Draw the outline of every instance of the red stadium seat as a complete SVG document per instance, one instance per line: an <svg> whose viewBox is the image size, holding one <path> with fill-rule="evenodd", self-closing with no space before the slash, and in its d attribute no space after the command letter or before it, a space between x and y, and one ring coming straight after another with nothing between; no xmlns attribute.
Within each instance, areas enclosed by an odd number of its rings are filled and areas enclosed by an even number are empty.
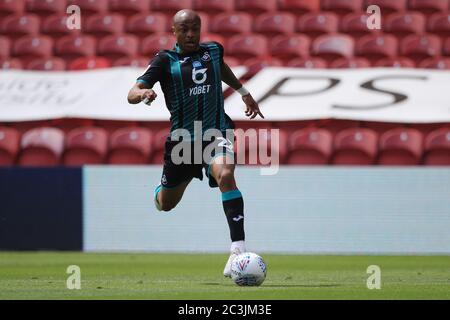
<svg viewBox="0 0 450 320"><path fill-rule="evenodd" d="M10 56L11 48L11 44L10 40L6 37L0 36L0 59L4 59L9 57Z"/></svg>
<svg viewBox="0 0 450 320"><path fill-rule="evenodd" d="M11 58L1 59L0 57L0 70L18 69L22 69L23 67L23 65L20 59L15 58Z"/></svg>
<svg viewBox="0 0 450 320"><path fill-rule="evenodd" d="M20 133L16 129L7 127L0 127L0 166L9 166L14 164L17 155L19 151Z"/></svg>
<svg viewBox="0 0 450 320"><path fill-rule="evenodd" d="M79 30L75 29L71 29L67 28L67 15L54 15L43 19L41 25L41 33L45 34L49 36L52 36L54 40L56 40L64 36L78 34Z"/></svg>
<svg viewBox="0 0 450 320"><path fill-rule="evenodd" d="M401 45L401 55L409 57L413 60L418 64L422 61L427 58L439 56L441 53L442 48L441 41L439 37L435 35L410 35L402 40Z"/></svg>
<svg viewBox="0 0 450 320"><path fill-rule="evenodd" d="M279 0L278 2L278 6L279 10L284 11L290 12L297 15L302 15L309 12L316 12L320 10L320 0Z"/></svg>
<svg viewBox="0 0 450 320"><path fill-rule="evenodd" d="M75 166L79 166L87 164L100 164L104 163L108 147L108 134L104 129L96 127L81 127L72 130L67 134L66 141L66 147L63 158L64 165Z"/></svg>
<svg viewBox="0 0 450 320"><path fill-rule="evenodd" d="M152 11L160 11L166 13L166 14L171 15L175 13L180 10L187 8L192 8L192 0L151 0L151 7Z"/></svg>
<svg viewBox="0 0 450 320"><path fill-rule="evenodd" d="M450 56L450 37L449 37L444 41L443 46L443 54L447 56Z"/></svg>
<svg viewBox="0 0 450 320"><path fill-rule="evenodd" d="M313 41L312 46L311 54L322 58L329 62L333 61L334 59L342 57L349 58L353 56L354 48L354 40L350 36L341 34L336 34L334 35L324 35L319 37Z"/></svg>
<svg viewBox="0 0 450 320"><path fill-rule="evenodd" d="M95 55L96 49L96 39L92 36L81 34L83 35L76 35L66 36L58 40L55 47L55 51L58 56L64 59L68 62L81 57L90 57Z"/></svg>
<svg viewBox="0 0 450 320"><path fill-rule="evenodd" d="M407 0L394 0L396 1L388 0L365 0L365 3L364 8L366 8L370 6L371 5L376 5L380 7L382 15L389 15L393 13L406 11L407 5Z"/></svg>
<svg viewBox="0 0 450 320"><path fill-rule="evenodd" d="M418 66L420 68L435 69L450 70L450 58L446 57L435 57L433 58L429 58L422 61Z"/></svg>
<svg viewBox="0 0 450 320"><path fill-rule="evenodd" d="M310 37L315 38L321 35L330 33L334 33L338 31L339 22L339 18L335 13L329 12L322 12L320 13L309 13L304 15L298 20L297 29L298 32L306 34Z"/></svg>
<svg viewBox="0 0 450 320"><path fill-rule="evenodd" d="M112 65L113 67L128 66L143 68L147 67L149 63L149 59L148 58L140 57L133 57L131 58L125 57L123 58L117 59Z"/></svg>
<svg viewBox="0 0 450 320"><path fill-rule="evenodd" d="M110 0L109 7L109 12L116 12L126 16L130 16L134 14L141 14L145 13L149 11L150 5L150 0Z"/></svg>
<svg viewBox="0 0 450 320"><path fill-rule="evenodd" d="M366 35L372 34L378 31L375 29L368 29L367 24L369 15L365 13L351 13L346 15L342 18L340 27L340 31L351 36L356 40Z"/></svg>
<svg viewBox="0 0 450 320"><path fill-rule="evenodd" d="M378 136L376 132L370 129L360 128L350 128L339 132L335 137L334 144L334 152L332 158L332 163L336 165L370 165L374 163L377 151Z"/></svg>
<svg viewBox="0 0 450 320"><path fill-rule="evenodd" d="M232 37L228 40L227 47L227 51L228 55L238 58L241 62L253 57L257 57L266 56L268 52L268 46L266 38L261 35L248 34L244 35L236 35Z"/></svg>
<svg viewBox="0 0 450 320"><path fill-rule="evenodd" d="M290 34L294 33L295 29L296 19L294 14L288 13L265 13L267 14L262 14L257 17L254 23L254 32L263 34L268 37L271 37L282 34Z"/></svg>
<svg viewBox="0 0 450 320"><path fill-rule="evenodd" d="M233 13L225 13L215 16L212 20L210 24L210 31L221 35L225 37L230 37L239 33L247 33L251 32L252 26L252 20L251 16L247 13L239 12Z"/></svg>
<svg viewBox="0 0 450 320"><path fill-rule="evenodd" d="M404 37L410 34L420 34L424 32L426 28L426 17L422 14L418 12L408 12L404 13L395 13L390 15L386 20L385 25L384 32L392 34L397 37L398 40L400 40Z"/></svg>
<svg viewBox="0 0 450 320"><path fill-rule="evenodd" d="M152 141L151 132L147 129L138 127L136 128L125 128L117 130L111 135L110 142L110 150L108 163L113 164L147 164L149 161L149 157L151 153Z"/></svg>
<svg viewBox="0 0 450 320"><path fill-rule="evenodd" d="M160 13L150 13L146 14L137 14L130 17L127 22L126 27L126 31L140 37L144 37L154 33L162 33L166 32L167 22L166 16Z"/></svg>
<svg viewBox="0 0 450 320"><path fill-rule="evenodd" d="M112 65L108 59L101 57L82 57L80 58L74 59L74 60L70 62L68 66L68 70L82 70L95 69L108 68Z"/></svg>
<svg viewBox="0 0 450 320"><path fill-rule="evenodd" d="M363 0L322 0L322 9L326 11L331 11L340 15L343 15L354 12L359 12L362 10L363 6Z"/></svg>
<svg viewBox="0 0 450 320"><path fill-rule="evenodd" d="M82 14L83 17L86 18L96 14L105 14L108 10L108 6L109 0L68 0L68 5L74 4L80 7Z"/></svg>
<svg viewBox="0 0 450 320"><path fill-rule="evenodd" d="M12 39L16 39L22 36L27 35L37 35L39 32L40 21L39 16L32 14L17 16L19 15L7 16L0 22L0 33L5 35Z"/></svg>
<svg viewBox="0 0 450 320"><path fill-rule="evenodd" d="M272 139L274 136L274 132L269 129L260 129L254 131L257 143L253 143L256 141L249 142L249 135L248 129L245 131L235 130L236 141L235 146L235 150L237 157L237 164L254 165L267 165L267 159L264 159L264 156L272 157L278 154L279 163L281 164L285 163L288 153L288 147L287 136L285 132L279 129L279 138L277 143L274 143L274 149L272 149Z"/></svg>
<svg viewBox="0 0 450 320"><path fill-rule="evenodd" d="M115 34L119 34L124 31L124 27L125 21L124 17L118 14L109 14L105 15L95 15L88 18L87 19L84 32L91 34L97 37L102 37L108 35Z"/></svg>
<svg viewBox="0 0 450 320"><path fill-rule="evenodd" d="M426 136L424 150L424 165L441 165L450 166L450 129L448 126L447 128L443 128L433 131Z"/></svg>
<svg viewBox="0 0 450 320"><path fill-rule="evenodd" d="M51 14L62 14L66 13L66 0L26 0L26 9L28 12L32 12L37 14L41 16L47 16Z"/></svg>
<svg viewBox="0 0 450 320"><path fill-rule="evenodd" d="M360 56L365 57L370 60L373 65L379 60L383 58L390 58L396 56L398 51L398 44L397 40L394 36L390 35L381 35L376 34L372 35L368 35L363 37L356 42L356 55Z"/></svg>
<svg viewBox="0 0 450 320"><path fill-rule="evenodd" d="M201 42L210 42L212 41L217 42L223 45L225 43L225 39L222 35L218 34L208 33L202 33L201 36Z"/></svg>
<svg viewBox="0 0 450 320"><path fill-rule="evenodd" d="M432 15L432 16L428 18L427 30L431 33L435 34L441 37L442 38L449 37L450 35L450 13L437 13Z"/></svg>
<svg viewBox="0 0 450 320"><path fill-rule="evenodd" d="M418 165L422 157L423 145L423 137L420 131L409 128L399 128L390 130L382 134L380 138L378 164L385 165Z"/></svg>
<svg viewBox="0 0 450 320"><path fill-rule="evenodd" d="M193 9L198 11L207 13L208 14L218 14L220 13L233 11L234 7L234 0L193 0Z"/></svg>
<svg viewBox="0 0 450 320"><path fill-rule="evenodd" d="M169 130L168 128L166 129L162 129L158 131L154 134L153 143L153 151L151 157L151 163L156 164L162 164L164 161L164 151L166 140L169 135Z"/></svg>
<svg viewBox="0 0 450 320"><path fill-rule="evenodd" d="M132 35L110 35L112 36L107 36L100 40L98 45L97 52L98 55L108 58L112 61L120 58L127 57L129 58L135 56L138 52L138 48L139 42L137 37Z"/></svg>
<svg viewBox="0 0 450 320"><path fill-rule="evenodd" d="M311 69L322 68L327 68L327 63L324 59L315 57L312 57L308 58L295 58L291 60L290 59L286 65L288 67L304 68Z"/></svg>
<svg viewBox="0 0 450 320"><path fill-rule="evenodd" d="M277 0L263 0L265 1L257 0L235 0L236 11L237 10L247 12L253 14L251 15L256 15L267 12L275 12L277 8Z"/></svg>
<svg viewBox="0 0 450 320"><path fill-rule="evenodd" d="M287 60L299 57L305 57L309 56L310 40L307 36L303 35L281 35L273 38L270 42L269 49L270 47L270 54L275 57L282 59L287 62Z"/></svg>
<svg viewBox="0 0 450 320"><path fill-rule="evenodd" d="M48 57L46 58L38 58L31 61L26 67L26 69L30 70L41 71L63 71L66 69L66 65L65 61L61 58L55 57Z"/></svg>
<svg viewBox="0 0 450 320"><path fill-rule="evenodd" d="M437 12L446 12L449 8L449 1L445 0L409 0L408 5L409 3L409 9L417 11L419 11L425 14L430 15Z"/></svg>
<svg viewBox="0 0 450 320"><path fill-rule="evenodd" d="M386 67L405 68L415 68L416 66L415 62L412 60L408 58L404 57L394 57L390 58L387 58L381 59L372 66L377 67Z"/></svg>
<svg viewBox="0 0 450 320"><path fill-rule="evenodd" d="M330 63L329 68L370 68L371 66L370 62L368 59L360 57L354 57L350 58L340 58L335 60Z"/></svg>
<svg viewBox="0 0 450 320"><path fill-rule="evenodd" d="M20 15L24 12L25 6L25 0L0 0L0 18L3 18L7 16L16 15Z"/></svg>
<svg viewBox="0 0 450 320"><path fill-rule="evenodd" d="M145 56L152 57L157 53L162 50L168 49L169 50L173 48L176 42L175 35L167 33L168 34L157 34L149 36L145 38L141 41L141 51L140 49L141 54Z"/></svg>
<svg viewBox="0 0 450 320"><path fill-rule="evenodd" d="M50 37L46 36L25 36L18 39L14 44L13 51L13 56L21 58L26 65L30 60L37 58L44 58L52 56L53 46L53 41Z"/></svg>
<svg viewBox="0 0 450 320"><path fill-rule="evenodd" d="M309 165L326 165L329 161L333 147L333 136L328 130L313 127L295 131L291 135L289 143L290 151L287 162L288 164Z"/></svg>
<svg viewBox="0 0 450 320"><path fill-rule="evenodd" d="M267 56L268 57L255 58L251 58L245 61L244 60L244 64L247 68L247 72L244 76L243 78L248 79L252 77L257 73L266 67L272 66L275 67L279 67L283 66L283 64L281 60Z"/></svg>
<svg viewBox="0 0 450 320"><path fill-rule="evenodd" d="M24 133L21 139L21 150L18 161L18 164L25 166L57 166L60 162L60 157L64 148L64 132L58 129L49 127L38 128L32 129Z"/></svg>

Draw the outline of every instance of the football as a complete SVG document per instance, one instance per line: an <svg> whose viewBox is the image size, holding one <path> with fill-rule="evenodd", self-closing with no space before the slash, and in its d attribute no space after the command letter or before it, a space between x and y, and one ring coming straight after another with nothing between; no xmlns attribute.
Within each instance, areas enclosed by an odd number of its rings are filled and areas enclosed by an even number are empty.
<svg viewBox="0 0 450 320"><path fill-rule="evenodd" d="M257 286L261 285L264 281L266 277L266 264L261 256L251 252L246 252L240 254L233 260L231 268L231 278L237 285L242 286Z"/></svg>

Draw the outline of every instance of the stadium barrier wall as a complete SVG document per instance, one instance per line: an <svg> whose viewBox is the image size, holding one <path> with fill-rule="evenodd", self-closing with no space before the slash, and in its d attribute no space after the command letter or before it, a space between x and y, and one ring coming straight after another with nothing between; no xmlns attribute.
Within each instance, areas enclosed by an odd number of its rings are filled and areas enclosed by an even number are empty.
<svg viewBox="0 0 450 320"><path fill-rule="evenodd" d="M0 250L82 250L82 194L81 190L82 168L34 168L12 167L10 168L0 168Z"/></svg>
<svg viewBox="0 0 450 320"><path fill-rule="evenodd" d="M308 254L450 254L450 169L442 167L308 167L285 166L280 168L277 175L263 177L257 167L238 167L236 171L238 185L244 197L247 246L249 250L259 252ZM153 191L161 177L161 166L124 167L110 166L88 166L83 169L83 242L85 251L200 252L226 252L229 247L229 237L219 189L210 189L206 181L193 180L180 203L172 212L157 212L153 203Z"/></svg>

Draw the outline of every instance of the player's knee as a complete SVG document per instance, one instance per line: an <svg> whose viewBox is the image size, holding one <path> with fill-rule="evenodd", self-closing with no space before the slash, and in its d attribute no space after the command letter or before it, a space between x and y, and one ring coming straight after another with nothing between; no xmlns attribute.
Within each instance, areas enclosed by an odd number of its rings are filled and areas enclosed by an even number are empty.
<svg viewBox="0 0 450 320"><path fill-rule="evenodd" d="M218 180L217 182L220 187L233 187L235 183L234 180L234 172L230 169L225 168L221 170L218 176Z"/></svg>

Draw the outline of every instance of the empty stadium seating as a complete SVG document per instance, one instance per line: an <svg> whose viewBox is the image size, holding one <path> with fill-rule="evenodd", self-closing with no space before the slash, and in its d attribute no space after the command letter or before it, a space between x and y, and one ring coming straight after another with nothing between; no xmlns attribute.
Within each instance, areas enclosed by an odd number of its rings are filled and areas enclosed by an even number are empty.
<svg viewBox="0 0 450 320"><path fill-rule="evenodd" d="M31 60L29 64L25 68L29 70L44 71L65 71L66 69L66 63L62 58L54 57L48 57L46 58L39 58Z"/></svg>
<svg viewBox="0 0 450 320"><path fill-rule="evenodd" d="M385 15L389 15L393 13L399 13L403 12L407 10L407 0L394 0L396 1L388 0L365 0L365 6L367 7L371 5L376 5L381 8L380 9L384 16Z"/></svg>
<svg viewBox="0 0 450 320"><path fill-rule="evenodd" d="M278 9L281 11L285 11L293 13L297 15L301 15L310 12L315 12L320 10L320 0L279 0L278 3Z"/></svg>
<svg viewBox="0 0 450 320"><path fill-rule="evenodd" d="M111 135L110 142L110 149L108 163L113 164L147 164L149 161L149 157L151 153L152 142L151 138L152 136L150 131L144 128L124 128L116 131Z"/></svg>
<svg viewBox="0 0 450 320"><path fill-rule="evenodd" d="M67 134L66 141L66 146L63 158L63 164L71 166L78 166L88 164L102 164L105 160L108 149L108 136L106 130L102 128L87 126L89 127L80 127L72 130Z"/></svg>
<svg viewBox="0 0 450 320"><path fill-rule="evenodd" d="M146 67L158 50L172 48L176 40L170 30L173 14L181 8L193 8L202 14L202 41L217 41L223 44L225 51L225 61L231 66L245 65L248 69L243 78L244 82L267 66L282 66L305 68L350 68L381 67L425 68L450 70L450 1L441 0L177 0L0 0L0 69L20 69L46 71L78 70L124 66ZM282 129L282 162L292 164L311 164L448 165L448 127L442 124L398 124L349 121L317 120L309 127L300 129L282 122L268 125ZM20 122L3 125L0 129L0 165L48 165L65 164L71 153L65 153L61 161L62 150L68 148L59 142L69 139L69 133L78 129L95 126L106 132L101 160L96 163L161 163L164 144L168 129L166 122L162 126L132 121L105 121L89 119L60 119L56 120ZM66 7L71 4L80 6L82 14L82 30L68 30ZM382 13L382 30L367 29L367 5L379 5ZM365 141L363 150L357 149L358 141ZM123 152L122 144L136 150ZM88 158L71 164L91 163ZM259 127L259 124L249 123L243 126ZM379 142L373 152L374 139ZM357 148L348 152L347 147ZM150 141L145 147L142 141ZM141 139L133 140L137 134ZM22 143L17 142L22 135Z"/></svg>
<svg viewBox="0 0 450 320"><path fill-rule="evenodd" d="M390 35L383 35L375 34L373 35L367 35L357 40L355 48L355 54L367 58L373 64L384 58L393 58L397 55L398 51L398 41L394 36Z"/></svg>
<svg viewBox="0 0 450 320"><path fill-rule="evenodd" d="M251 16L247 13L223 13L214 17L210 25L210 31L215 33L219 33L226 37L232 36L238 34L251 32L252 28L252 20Z"/></svg>
<svg viewBox="0 0 450 320"><path fill-rule="evenodd" d="M14 164L18 153L20 149L19 147L20 137L20 133L16 129L7 127L0 127L0 166L9 166Z"/></svg>
<svg viewBox="0 0 450 320"><path fill-rule="evenodd" d="M382 165L417 165L420 163L423 149L423 136L420 131L410 128L399 128L395 129L389 130L381 135L380 139L379 148L378 163Z"/></svg>
<svg viewBox="0 0 450 320"><path fill-rule="evenodd" d="M334 152L332 156L332 163L338 165L370 165L374 163L378 147L378 136L374 130L362 128L350 128L341 131L336 135L334 143Z"/></svg>
<svg viewBox="0 0 450 320"><path fill-rule="evenodd" d="M55 41L64 36L68 35L72 35L79 34L81 30L75 29L69 29L67 26L67 15L63 14L61 15L52 15L48 17L43 18L41 24L41 28L40 26L41 33L52 37Z"/></svg>
<svg viewBox="0 0 450 320"><path fill-rule="evenodd" d="M126 25L126 31L130 33L140 37L144 37L149 35L153 33L162 33L167 31L168 22L165 15L160 13L139 13L132 16L127 20Z"/></svg>
<svg viewBox="0 0 450 320"><path fill-rule="evenodd" d="M446 127L448 128L443 128L430 132L427 136L425 140L424 151L424 165L450 165L450 128Z"/></svg>
<svg viewBox="0 0 450 320"><path fill-rule="evenodd" d="M287 161L288 164L308 165L327 165L333 149L333 136L328 130L319 128L306 128L293 132L290 137L289 146L290 152Z"/></svg>
<svg viewBox="0 0 450 320"><path fill-rule="evenodd" d="M64 133L60 130L56 128L46 127L40 127L42 128L31 129L23 134L21 140L21 151L18 160L18 164L25 166L38 166L42 167L51 166L55 166L60 164L60 158L64 149Z"/></svg>

